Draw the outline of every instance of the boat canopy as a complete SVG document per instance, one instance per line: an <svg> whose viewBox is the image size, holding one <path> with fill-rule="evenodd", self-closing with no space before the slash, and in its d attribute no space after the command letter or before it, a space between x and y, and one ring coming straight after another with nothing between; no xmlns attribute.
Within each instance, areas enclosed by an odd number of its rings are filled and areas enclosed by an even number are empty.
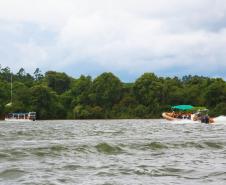
<svg viewBox="0 0 226 185"><path fill-rule="evenodd" d="M172 106L172 109L184 110L184 111L193 109L194 107L190 105L179 105L175 106Z"/></svg>

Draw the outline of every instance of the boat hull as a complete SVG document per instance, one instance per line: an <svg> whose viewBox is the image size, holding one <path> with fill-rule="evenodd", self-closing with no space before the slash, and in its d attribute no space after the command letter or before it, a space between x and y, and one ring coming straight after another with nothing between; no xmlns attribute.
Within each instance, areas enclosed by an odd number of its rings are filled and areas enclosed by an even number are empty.
<svg viewBox="0 0 226 185"><path fill-rule="evenodd" d="M167 120L172 121L178 121L182 119L179 119L172 117L170 113L164 112L163 114L162 112L162 117Z"/></svg>
<svg viewBox="0 0 226 185"><path fill-rule="evenodd" d="M177 121L188 120L190 119L181 119L172 117L172 113L164 112L163 114L162 112L162 117L167 120L172 121ZM215 118L209 118L209 124L213 124L215 122L214 119ZM190 121L196 122L198 121L202 122L199 120L191 118Z"/></svg>
<svg viewBox="0 0 226 185"><path fill-rule="evenodd" d="M30 119L7 119L6 117L5 121L7 121L7 122L32 122L33 120L30 120ZM35 120L34 120L35 121Z"/></svg>

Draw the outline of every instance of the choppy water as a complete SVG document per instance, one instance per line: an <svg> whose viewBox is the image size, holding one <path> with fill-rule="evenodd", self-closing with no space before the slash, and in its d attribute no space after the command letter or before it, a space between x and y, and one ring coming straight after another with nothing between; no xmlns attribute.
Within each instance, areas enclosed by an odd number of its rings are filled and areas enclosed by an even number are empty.
<svg viewBox="0 0 226 185"><path fill-rule="evenodd" d="M213 184L220 185L226 184L226 124L213 125L201 124L174 124L161 120L117 120L105 121L94 120L92 121L41 121L29 123L10 123L0 122L0 185L18 185L22 184L31 185L54 185L63 184L102 185L165 184L181 184L185 185L204 184Z"/></svg>

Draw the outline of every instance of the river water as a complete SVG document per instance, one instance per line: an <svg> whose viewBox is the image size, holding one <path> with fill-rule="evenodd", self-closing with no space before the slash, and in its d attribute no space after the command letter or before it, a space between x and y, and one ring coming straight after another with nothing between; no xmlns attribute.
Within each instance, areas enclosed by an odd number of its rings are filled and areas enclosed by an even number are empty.
<svg viewBox="0 0 226 185"><path fill-rule="evenodd" d="M28 123L12 123L0 122L0 185L58 185L62 184L101 185L120 185L179 184L188 185L203 184L226 185L226 124L219 124L213 125L189 123L190 124L182 124L172 123L162 120L94 120L90 121L40 121Z"/></svg>

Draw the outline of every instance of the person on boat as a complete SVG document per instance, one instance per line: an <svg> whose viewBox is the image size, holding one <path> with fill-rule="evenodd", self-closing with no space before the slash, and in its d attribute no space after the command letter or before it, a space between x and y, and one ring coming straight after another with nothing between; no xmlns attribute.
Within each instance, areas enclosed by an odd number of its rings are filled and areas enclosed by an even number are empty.
<svg viewBox="0 0 226 185"><path fill-rule="evenodd" d="M191 113L188 114L188 119L192 120L191 119Z"/></svg>
<svg viewBox="0 0 226 185"><path fill-rule="evenodd" d="M177 117L177 114L173 111L171 114L172 117L175 118Z"/></svg>
<svg viewBox="0 0 226 185"><path fill-rule="evenodd" d="M177 118L182 119L183 118L182 113L179 113Z"/></svg>
<svg viewBox="0 0 226 185"><path fill-rule="evenodd" d="M201 117L201 121L202 123L206 123L206 124L210 122L209 116L206 114L207 115L202 115Z"/></svg>

